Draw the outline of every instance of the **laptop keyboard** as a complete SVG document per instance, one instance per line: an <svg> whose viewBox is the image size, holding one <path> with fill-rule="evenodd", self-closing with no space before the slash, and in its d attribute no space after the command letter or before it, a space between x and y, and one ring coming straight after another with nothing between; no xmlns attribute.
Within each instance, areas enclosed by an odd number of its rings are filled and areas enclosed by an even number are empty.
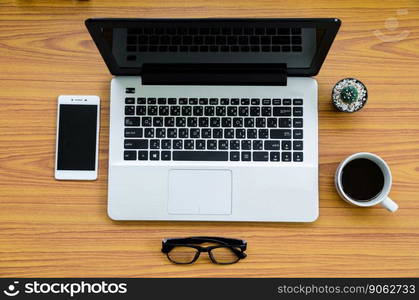
<svg viewBox="0 0 419 300"><path fill-rule="evenodd" d="M299 162L303 162L303 99L299 98L290 99L252 98L163 98L125 97L124 160L157 161L212 161Z"/></svg>

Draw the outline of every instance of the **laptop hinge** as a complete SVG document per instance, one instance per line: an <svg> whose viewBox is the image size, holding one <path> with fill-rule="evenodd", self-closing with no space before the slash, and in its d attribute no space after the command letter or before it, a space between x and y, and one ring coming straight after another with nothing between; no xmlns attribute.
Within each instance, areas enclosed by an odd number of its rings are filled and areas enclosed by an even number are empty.
<svg viewBox="0 0 419 300"><path fill-rule="evenodd" d="M142 70L142 85L264 85L285 86L287 83L287 69L286 64L144 64Z"/></svg>

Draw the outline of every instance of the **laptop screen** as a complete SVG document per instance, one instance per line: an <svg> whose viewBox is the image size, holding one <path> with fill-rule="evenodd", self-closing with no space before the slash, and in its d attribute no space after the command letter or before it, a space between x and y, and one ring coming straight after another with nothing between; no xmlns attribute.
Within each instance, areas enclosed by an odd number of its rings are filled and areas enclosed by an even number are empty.
<svg viewBox="0 0 419 300"><path fill-rule="evenodd" d="M336 33L340 23L338 19L184 19L99 19L85 21L96 43L112 73L118 75L129 75L140 74L145 65L150 64L285 64L290 75L313 75L318 72Z"/></svg>

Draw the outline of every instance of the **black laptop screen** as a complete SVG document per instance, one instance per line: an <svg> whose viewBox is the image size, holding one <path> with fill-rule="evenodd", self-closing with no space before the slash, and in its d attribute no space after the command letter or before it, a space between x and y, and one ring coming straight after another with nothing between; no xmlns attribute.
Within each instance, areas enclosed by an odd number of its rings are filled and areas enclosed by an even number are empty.
<svg viewBox="0 0 419 300"><path fill-rule="evenodd" d="M310 22L306 19L263 19L229 19L219 20L215 19L175 20L126 19L108 20L104 19L95 24L100 36L95 36L93 28L91 32L112 73L132 75L140 72L146 64L285 64L290 71L296 75L319 68L331 44L331 24L337 23L337 19L315 19ZM86 24L89 28L89 19Z"/></svg>

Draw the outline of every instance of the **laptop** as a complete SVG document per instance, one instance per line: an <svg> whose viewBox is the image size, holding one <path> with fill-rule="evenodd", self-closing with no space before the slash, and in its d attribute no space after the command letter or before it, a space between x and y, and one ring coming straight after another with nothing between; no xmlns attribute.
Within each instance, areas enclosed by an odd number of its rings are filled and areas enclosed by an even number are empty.
<svg viewBox="0 0 419 300"><path fill-rule="evenodd" d="M318 193L318 132L317 83L313 76L318 73L340 26L340 19L87 19L86 25L110 72L114 76L111 82L108 193L108 216L115 220L241 221L276 222L312 222L319 216Z"/></svg>

